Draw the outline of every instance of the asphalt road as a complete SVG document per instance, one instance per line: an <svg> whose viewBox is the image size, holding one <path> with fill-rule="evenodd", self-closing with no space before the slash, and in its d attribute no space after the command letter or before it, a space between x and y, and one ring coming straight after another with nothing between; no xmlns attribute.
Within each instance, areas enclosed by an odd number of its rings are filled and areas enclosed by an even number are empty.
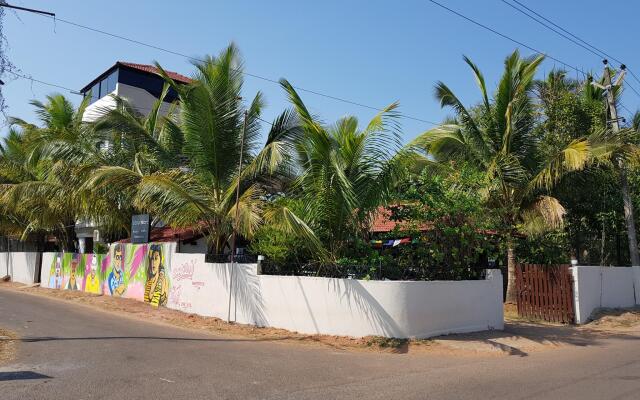
<svg viewBox="0 0 640 400"><path fill-rule="evenodd" d="M214 336L95 311L83 306L0 289L0 326L14 331L21 337L17 358L9 364L0 366L0 399L271 399L528 399L640 399L640 342L635 338L617 338L578 348L567 348L524 355L473 357L422 355L356 353L302 345L242 340Z"/></svg>

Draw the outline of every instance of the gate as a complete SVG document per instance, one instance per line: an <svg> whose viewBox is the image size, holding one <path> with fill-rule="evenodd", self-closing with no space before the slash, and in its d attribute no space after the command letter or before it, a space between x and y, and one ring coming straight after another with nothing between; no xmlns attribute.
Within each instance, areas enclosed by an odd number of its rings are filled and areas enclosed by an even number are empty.
<svg viewBox="0 0 640 400"><path fill-rule="evenodd" d="M518 296L517 301L518 316L566 324L574 322L573 279L569 265L553 265L519 264L516 268L516 280Z"/></svg>

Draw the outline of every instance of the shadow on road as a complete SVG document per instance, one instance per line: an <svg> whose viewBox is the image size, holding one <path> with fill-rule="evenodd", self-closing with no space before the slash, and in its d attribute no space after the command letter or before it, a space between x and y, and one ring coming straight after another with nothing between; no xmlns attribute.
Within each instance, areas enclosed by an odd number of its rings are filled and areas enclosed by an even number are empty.
<svg viewBox="0 0 640 400"><path fill-rule="evenodd" d="M52 377L35 372L31 371L13 371L9 372L0 372L0 381L30 380L39 379L48 379L52 378Z"/></svg>
<svg viewBox="0 0 640 400"><path fill-rule="evenodd" d="M106 336L84 337L63 337L46 336L42 337L26 337L13 340L29 343L52 341L74 341L97 340L152 340L175 341L213 342L248 342L271 341L279 341L292 339L287 337L279 338L258 339L226 338L199 338L177 337L165 337L143 336ZM0 339L0 341L5 340L10 340L8 339Z"/></svg>
<svg viewBox="0 0 640 400"><path fill-rule="evenodd" d="M508 355L524 357L528 356L530 352L552 347L564 347L568 346L583 347L600 346L611 340L638 341L640 336L633 332L618 332L592 329L584 327L545 325L533 323L515 322L517 323L506 323L504 331L489 331L466 334L457 334L438 337L439 341L457 348L470 348L477 347L501 352Z"/></svg>

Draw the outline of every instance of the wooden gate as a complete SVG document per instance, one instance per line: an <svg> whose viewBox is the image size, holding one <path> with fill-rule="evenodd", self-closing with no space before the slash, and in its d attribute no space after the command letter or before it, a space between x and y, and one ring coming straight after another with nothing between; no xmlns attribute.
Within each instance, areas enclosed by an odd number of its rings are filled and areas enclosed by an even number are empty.
<svg viewBox="0 0 640 400"><path fill-rule="evenodd" d="M516 279L518 296L517 301L518 316L560 323L574 323L573 279L569 265L551 265L519 264L516 268Z"/></svg>

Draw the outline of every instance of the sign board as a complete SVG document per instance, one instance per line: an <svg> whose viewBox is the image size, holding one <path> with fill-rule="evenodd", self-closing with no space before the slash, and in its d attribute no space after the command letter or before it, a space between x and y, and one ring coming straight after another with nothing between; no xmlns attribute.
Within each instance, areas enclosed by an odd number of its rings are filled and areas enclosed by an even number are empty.
<svg viewBox="0 0 640 400"><path fill-rule="evenodd" d="M141 214L139 215L133 215L131 223L131 243L138 244L142 243L146 243L149 241L150 223L150 219L149 214Z"/></svg>

